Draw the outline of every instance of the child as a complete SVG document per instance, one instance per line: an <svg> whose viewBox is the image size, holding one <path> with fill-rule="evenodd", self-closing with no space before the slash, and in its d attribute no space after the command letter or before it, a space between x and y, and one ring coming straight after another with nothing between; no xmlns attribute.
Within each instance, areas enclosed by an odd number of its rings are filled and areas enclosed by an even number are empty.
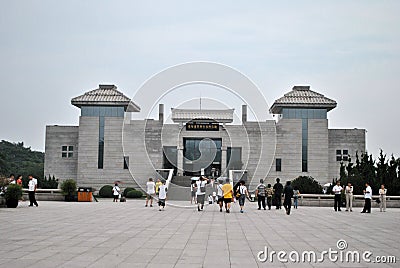
<svg viewBox="0 0 400 268"><path fill-rule="evenodd" d="M158 191L159 189L158 195L159 193L159 203L158 201L159 207L159 211L164 210L165 206L165 204L167 197L167 192L166 181L164 180L162 180L162 185L160 185Z"/></svg>
<svg viewBox="0 0 400 268"><path fill-rule="evenodd" d="M214 204L217 200L217 195L215 191L212 193L213 202Z"/></svg>
<svg viewBox="0 0 400 268"><path fill-rule="evenodd" d="M208 196L208 198L209 204L213 204L213 198L211 194Z"/></svg>

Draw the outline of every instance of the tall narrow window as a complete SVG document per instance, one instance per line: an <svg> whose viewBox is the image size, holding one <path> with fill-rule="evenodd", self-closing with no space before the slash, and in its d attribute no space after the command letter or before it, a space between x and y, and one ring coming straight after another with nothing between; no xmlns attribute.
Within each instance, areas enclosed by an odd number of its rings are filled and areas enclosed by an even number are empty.
<svg viewBox="0 0 400 268"><path fill-rule="evenodd" d="M308 170L308 119L302 119L302 172L307 172Z"/></svg>
<svg viewBox="0 0 400 268"><path fill-rule="evenodd" d="M104 116L100 116L99 119L99 135L98 154L98 169L103 169L104 157L104 128L105 120Z"/></svg>
<svg viewBox="0 0 400 268"><path fill-rule="evenodd" d="M279 172L281 171L281 158L276 158L276 171Z"/></svg>
<svg viewBox="0 0 400 268"><path fill-rule="evenodd" d="M124 169L129 169L129 156L124 156Z"/></svg>

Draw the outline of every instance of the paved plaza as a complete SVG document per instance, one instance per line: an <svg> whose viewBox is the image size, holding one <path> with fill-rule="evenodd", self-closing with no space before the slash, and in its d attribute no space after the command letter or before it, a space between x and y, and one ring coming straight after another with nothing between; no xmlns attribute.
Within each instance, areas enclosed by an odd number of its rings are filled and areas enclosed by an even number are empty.
<svg viewBox="0 0 400 268"><path fill-rule="evenodd" d="M377 209L373 209L372 214L360 214L361 208L355 208L353 212L334 212L332 208L300 207L289 216L285 215L284 210L258 211L255 203L247 202L245 213L240 213L236 203L230 214L220 213L216 205L208 205L202 213L192 208L166 207L165 211L158 211L158 207L144 207L144 200L129 200L125 203L114 203L106 198L97 203L39 202L39 207L28 207L28 202L21 202L17 209L0 208L0 237L1 241L0 260L0 267L192 267L313 267L398 267L400 252L400 209L389 209L384 213L380 213ZM322 263L289 261L289 252L296 251L301 255L305 251L315 251L318 257L330 248L339 252L357 251L361 254L366 251L371 251L370 264L360 259L360 263L332 262L326 254ZM258 254L266 248L270 251L284 251L288 255L280 257L288 263L281 263L275 254L272 261L269 257L265 262L261 262L258 257L265 258L265 254ZM372 262L376 256L397 256L397 264L378 264ZM340 251L336 242L341 239L347 241L347 248ZM189 202L174 202L186 206ZM296 260L295 254L291 254L292 259Z"/></svg>

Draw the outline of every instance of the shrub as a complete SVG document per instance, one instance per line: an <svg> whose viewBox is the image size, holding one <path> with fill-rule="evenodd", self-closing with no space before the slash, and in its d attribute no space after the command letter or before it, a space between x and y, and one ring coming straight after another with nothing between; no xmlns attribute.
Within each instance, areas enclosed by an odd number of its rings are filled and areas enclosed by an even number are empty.
<svg viewBox="0 0 400 268"><path fill-rule="evenodd" d="M112 198L113 196L113 190L112 192L113 186L109 185L105 185L101 187L99 192L99 196L105 198Z"/></svg>
<svg viewBox="0 0 400 268"><path fill-rule="evenodd" d="M124 188L123 195L124 196L126 197L128 192L129 192L133 190L137 190L135 188L131 187L127 187L125 190Z"/></svg>
<svg viewBox="0 0 400 268"><path fill-rule="evenodd" d="M5 199L8 200L12 200L10 199L17 200L18 200L22 198L22 187L16 184L10 184L7 186L7 190L5 192Z"/></svg>
<svg viewBox="0 0 400 268"><path fill-rule="evenodd" d="M75 180L71 179L66 179L68 180L63 181L61 185L62 194L66 196L70 196L74 195L77 191L77 185Z"/></svg>
<svg viewBox="0 0 400 268"><path fill-rule="evenodd" d="M140 191L136 190L132 190L128 192L127 193L126 197L129 198L141 198L143 195L144 194Z"/></svg>
<svg viewBox="0 0 400 268"><path fill-rule="evenodd" d="M44 179L38 179L38 186L43 189L57 189L58 187L58 178L57 180L53 174L53 176L51 179L50 174L48 180L46 176L45 175Z"/></svg>
<svg viewBox="0 0 400 268"><path fill-rule="evenodd" d="M299 176L299 177L293 180L292 183L292 187L296 187L297 186L301 194L321 194L322 192L322 187L313 177L309 176Z"/></svg>

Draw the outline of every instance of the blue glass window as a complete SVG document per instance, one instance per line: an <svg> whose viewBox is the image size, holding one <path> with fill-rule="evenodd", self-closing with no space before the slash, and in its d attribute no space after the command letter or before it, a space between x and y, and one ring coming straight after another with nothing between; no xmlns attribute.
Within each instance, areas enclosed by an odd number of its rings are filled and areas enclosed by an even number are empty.
<svg viewBox="0 0 400 268"><path fill-rule="evenodd" d="M327 109L320 109L300 108L283 108L282 111L282 117L286 119L306 119L304 118L311 119L327 119Z"/></svg>

